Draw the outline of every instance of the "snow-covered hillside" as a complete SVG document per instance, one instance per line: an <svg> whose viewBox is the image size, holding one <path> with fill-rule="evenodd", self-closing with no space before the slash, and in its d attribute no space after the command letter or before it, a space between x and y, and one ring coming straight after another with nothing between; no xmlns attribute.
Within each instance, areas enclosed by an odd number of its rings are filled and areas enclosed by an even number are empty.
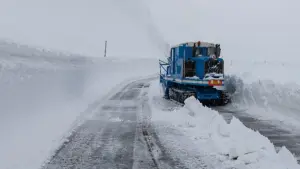
<svg viewBox="0 0 300 169"><path fill-rule="evenodd" d="M15 44L10 44L3 42L0 45L0 105L1 109L0 114L0 131L1 135L0 144L0 168L9 169L39 168L44 161L62 141L63 137L67 135L71 128L73 127L91 113L112 88L123 85L135 78L156 75L158 71L157 67L158 63L156 59L88 58L87 57L58 55L50 52L46 53L25 47L21 47Z"/></svg>

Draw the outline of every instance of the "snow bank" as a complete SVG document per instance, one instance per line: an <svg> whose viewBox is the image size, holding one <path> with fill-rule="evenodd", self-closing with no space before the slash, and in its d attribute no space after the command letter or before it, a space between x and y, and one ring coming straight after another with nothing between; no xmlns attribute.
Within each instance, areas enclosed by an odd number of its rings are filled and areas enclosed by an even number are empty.
<svg viewBox="0 0 300 169"><path fill-rule="evenodd" d="M0 43L0 131L1 135L0 144L0 169L29 169L40 168L41 165L60 144L68 134L71 129L91 113L97 111L97 107L106 96L112 89L118 90L118 88L134 79L144 76L155 74L158 72L157 65L158 63L156 59L89 58L85 57L70 55L68 56L48 51L37 50L25 47L21 47L15 44Z"/></svg>
<svg viewBox="0 0 300 169"><path fill-rule="evenodd" d="M241 63L243 61L236 60L228 64L227 73L227 80L229 80L226 85L230 92L234 93L233 98L233 104L227 108L233 111L236 109L246 109L248 110L243 112L265 120L271 120L275 123L282 125L283 124L286 129L293 130L300 127L299 123L300 119L299 113L300 109L299 103L300 99L299 95L300 91L300 81L296 78L298 70L297 63L276 60L270 61L253 61L246 65Z"/></svg>
<svg viewBox="0 0 300 169"><path fill-rule="evenodd" d="M184 107L170 111L164 111L157 107L155 100L159 96L161 96L160 90L157 80L149 90L150 103L152 106L153 114L152 119L154 123L163 121L171 124L176 128L182 131L197 144L200 151L204 151L210 157L214 156L216 158L213 164L217 162L220 168L259 168L276 168L280 169L285 168L300 168L295 157L291 154L292 153L283 146L279 152L276 152L275 148L268 138L265 137L258 132L250 129L245 126L237 119L233 117L230 123L227 123L218 112L203 106L193 97L186 99Z"/></svg>

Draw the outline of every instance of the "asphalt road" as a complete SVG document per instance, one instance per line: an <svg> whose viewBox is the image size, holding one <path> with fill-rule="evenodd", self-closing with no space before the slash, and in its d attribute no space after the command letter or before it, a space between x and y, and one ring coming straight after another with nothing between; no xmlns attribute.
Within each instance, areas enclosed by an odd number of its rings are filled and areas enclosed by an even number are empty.
<svg viewBox="0 0 300 169"><path fill-rule="evenodd" d="M79 127L73 133L63 145L59 148L51 159L41 168L46 169L176 169L201 168L205 169L214 167L205 164L202 160L198 152L194 152L193 146L187 142L186 138L180 133L164 126L163 123L159 131L160 135L156 133L159 126L155 126L150 122L151 112L147 99L147 93L151 79L132 82L103 103L92 118ZM246 126L259 131L273 142L277 147L285 146L299 157L300 155L300 136L293 134L267 122L248 116L242 113L218 110L229 121L231 116L235 116L243 122ZM165 109L172 109L171 103L169 107L165 105ZM162 137L169 138L161 140ZM184 147L185 143L188 146Z"/></svg>
<svg viewBox="0 0 300 169"><path fill-rule="evenodd" d="M188 168L182 160L171 154L177 154L171 149L166 147L160 141L150 121L151 113L146 96L150 79L131 83L118 92L103 104L94 117L87 121L82 125L69 137L69 141L64 143L56 152L49 162L44 165L43 169L133 169L183 169ZM197 168L208 168L199 160L199 164ZM169 132L165 134L173 134Z"/></svg>

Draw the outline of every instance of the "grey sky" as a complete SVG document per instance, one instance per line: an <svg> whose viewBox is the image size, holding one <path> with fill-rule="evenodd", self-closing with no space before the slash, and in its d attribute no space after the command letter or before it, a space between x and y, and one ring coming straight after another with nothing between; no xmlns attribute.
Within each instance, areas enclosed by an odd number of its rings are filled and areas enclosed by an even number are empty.
<svg viewBox="0 0 300 169"><path fill-rule="evenodd" d="M300 16L299 6L300 2L296 0L241 0L200 0L188 0L184 1L178 0L163 0L165 1L155 0L149 2L153 10L156 5L157 8L152 11L158 25L165 25L160 27L167 38L169 42L178 43L185 40L204 40L217 42L221 43L224 56L230 58L277 58L281 57L286 58L298 58L298 50L300 35L299 31L300 25L300 19L297 18ZM167 11L165 6L168 6Z"/></svg>
<svg viewBox="0 0 300 169"><path fill-rule="evenodd" d="M0 38L7 38L25 43L96 56L103 56L103 42L106 38L109 42L108 54L141 57L157 57L159 52L156 47L163 44L163 38L170 43L179 43L191 40L201 40L217 42L221 43L224 56L228 58L297 58L300 34L299 7L300 2L296 0L230 0L226 1L222 0L144 0L145 4L140 0L86 0L0 0ZM164 37L159 35L153 23L157 25ZM148 7L150 8L153 22L149 20Z"/></svg>
<svg viewBox="0 0 300 169"><path fill-rule="evenodd" d="M138 26L139 24L134 21L128 19L129 17L122 12L111 0L91 0L87 1L83 0L0 0L0 38L10 39L18 42L36 45L49 48L74 52L95 56L103 56L104 40L108 40L108 54L113 55L142 57L151 56L151 45L143 28Z"/></svg>

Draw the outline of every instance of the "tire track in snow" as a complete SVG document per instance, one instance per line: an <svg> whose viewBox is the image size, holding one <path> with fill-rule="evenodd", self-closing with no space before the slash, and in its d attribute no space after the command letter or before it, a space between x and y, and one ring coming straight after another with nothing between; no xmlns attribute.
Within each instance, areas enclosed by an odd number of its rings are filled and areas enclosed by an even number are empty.
<svg viewBox="0 0 300 169"><path fill-rule="evenodd" d="M155 128L151 123L150 118L151 120L151 110L149 105L147 101L144 101L142 105L143 112L140 116L142 127L141 125L143 137L147 146L149 152L156 169L179 169L177 168L184 169L189 169L180 161L183 159L179 159L172 156L172 154L168 153L167 149L163 145L160 141L154 129Z"/></svg>
<svg viewBox="0 0 300 169"><path fill-rule="evenodd" d="M128 106L122 101L133 101L137 98L139 91L133 88L135 83L133 83L126 86L121 90L120 94L112 96L108 104L105 104L92 120L88 120L82 125L69 137L69 141L64 144L56 153L50 161L45 167L50 169L55 168L92 168L96 167L105 168L132 168L133 162L133 151L136 123L137 125L136 116L136 111L135 106L138 106L137 103Z"/></svg>
<svg viewBox="0 0 300 169"><path fill-rule="evenodd" d="M132 168L136 169L141 168L147 169L158 168L175 168L187 168L180 161L180 159L174 159L165 147L160 142L153 128L150 124L151 111L148 104L145 96L147 93L146 89L149 87L148 81L152 79L132 83L126 86L110 98L98 111L92 119L88 120L76 129L64 144L57 150L55 154L42 169L79 168L83 169L98 168L114 168L123 169Z"/></svg>

